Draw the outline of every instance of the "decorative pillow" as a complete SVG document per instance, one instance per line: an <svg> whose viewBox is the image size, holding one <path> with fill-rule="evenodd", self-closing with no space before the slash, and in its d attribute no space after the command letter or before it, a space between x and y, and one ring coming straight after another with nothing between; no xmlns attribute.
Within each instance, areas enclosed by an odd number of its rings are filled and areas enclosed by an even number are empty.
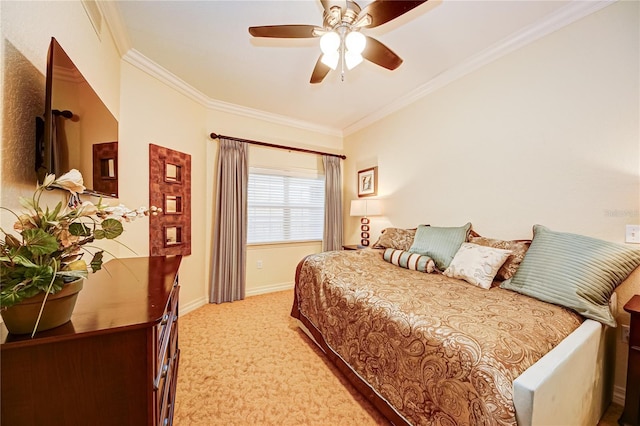
<svg viewBox="0 0 640 426"><path fill-rule="evenodd" d="M640 263L640 250L634 250L625 246L585 236L567 233L555 232L541 225L535 225L533 229L534 235L530 248L513 278L502 283L501 287L572 309L586 317L616 328L616 322L610 310L608 303L614 290Z"/></svg>
<svg viewBox="0 0 640 426"><path fill-rule="evenodd" d="M431 258L414 253L410 253L406 251L389 248L387 248L383 254L383 259L386 261L398 266L409 269L429 273L434 272L435 268L435 263Z"/></svg>
<svg viewBox="0 0 640 426"><path fill-rule="evenodd" d="M435 262L437 268L443 270L447 268L463 242L467 240L468 234L472 223L468 223L461 227L437 227L420 225L417 229L413 243L408 251L431 257Z"/></svg>
<svg viewBox="0 0 640 426"><path fill-rule="evenodd" d="M511 253L511 251L502 249L489 247L470 243L462 243L458 251L451 262L449 266L443 273L446 276L454 278L462 279L481 288L489 289L496 274L499 269L505 262Z"/></svg>
<svg viewBox="0 0 640 426"><path fill-rule="evenodd" d="M379 238L372 247L375 248L392 248L406 251L410 248L413 242L416 231L415 229L385 228Z"/></svg>
<svg viewBox="0 0 640 426"><path fill-rule="evenodd" d="M478 236L477 237L471 236L468 242L480 245L507 250L512 252L497 273L495 278L502 281L512 278L523 259L531 243L531 240L511 241L487 238Z"/></svg>

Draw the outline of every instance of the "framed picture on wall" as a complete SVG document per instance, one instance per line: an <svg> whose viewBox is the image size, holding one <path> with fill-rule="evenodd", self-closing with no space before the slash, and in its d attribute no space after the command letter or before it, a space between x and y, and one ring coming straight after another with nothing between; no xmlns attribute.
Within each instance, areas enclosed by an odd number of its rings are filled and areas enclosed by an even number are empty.
<svg viewBox="0 0 640 426"><path fill-rule="evenodd" d="M377 195L377 185L378 187L377 178L377 167L374 167L358 171L358 197L374 196Z"/></svg>

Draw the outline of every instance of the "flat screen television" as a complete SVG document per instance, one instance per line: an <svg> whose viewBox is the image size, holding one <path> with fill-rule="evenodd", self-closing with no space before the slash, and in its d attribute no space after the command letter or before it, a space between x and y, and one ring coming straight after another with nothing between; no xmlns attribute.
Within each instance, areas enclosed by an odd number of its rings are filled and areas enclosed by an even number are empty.
<svg viewBox="0 0 640 426"><path fill-rule="evenodd" d="M52 38L50 43L47 61L45 107L44 120L38 120L36 135L36 157L35 164L39 182L48 174L59 176L72 169L78 169L83 176L86 193L99 196L118 197L118 122L101 100L56 40Z"/></svg>

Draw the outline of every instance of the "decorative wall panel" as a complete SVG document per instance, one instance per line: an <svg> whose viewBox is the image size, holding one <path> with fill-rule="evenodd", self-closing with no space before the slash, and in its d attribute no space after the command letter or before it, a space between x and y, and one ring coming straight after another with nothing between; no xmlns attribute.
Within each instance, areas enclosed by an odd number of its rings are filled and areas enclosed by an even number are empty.
<svg viewBox="0 0 640 426"><path fill-rule="evenodd" d="M149 244L151 256L178 255L191 255L191 155L152 144L149 144L149 203L151 211L149 231Z"/></svg>

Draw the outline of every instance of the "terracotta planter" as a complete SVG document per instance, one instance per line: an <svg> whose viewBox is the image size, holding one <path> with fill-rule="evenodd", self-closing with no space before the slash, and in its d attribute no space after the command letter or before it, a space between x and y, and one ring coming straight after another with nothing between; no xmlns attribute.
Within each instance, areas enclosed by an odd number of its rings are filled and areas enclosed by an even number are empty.
<svg viewBox="0 0 640 426"><path fill-rule="evenodd" d="M83 287L84 279L79 279L64 285L61 291L55 294L49 294L38 326L37 331L42 331L54 328L67 323L70 319L73 312L78 294ZM40 311L44 297L44 292L5 309L1 311L2 318L8 331L13 334L23 334L32 333Z"/></svg>

